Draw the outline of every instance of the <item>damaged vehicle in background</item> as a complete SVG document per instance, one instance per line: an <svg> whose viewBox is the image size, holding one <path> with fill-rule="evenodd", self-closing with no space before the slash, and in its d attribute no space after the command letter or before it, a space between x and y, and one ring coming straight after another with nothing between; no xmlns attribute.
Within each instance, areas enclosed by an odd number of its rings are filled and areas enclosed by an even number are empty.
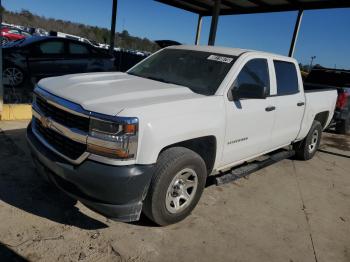
<svg viewBox="0 0 350 262"><path fill-rule="evenodd" d="M36 82L43 78L68 74L94 72L106 72L114 70L114 57L107 52L109 51L78 41L64 38L44 36L33 36L27 38L18 40L7 44L3 47L3 79L9 84L16 87L20 86L27 81Z"/></svg>

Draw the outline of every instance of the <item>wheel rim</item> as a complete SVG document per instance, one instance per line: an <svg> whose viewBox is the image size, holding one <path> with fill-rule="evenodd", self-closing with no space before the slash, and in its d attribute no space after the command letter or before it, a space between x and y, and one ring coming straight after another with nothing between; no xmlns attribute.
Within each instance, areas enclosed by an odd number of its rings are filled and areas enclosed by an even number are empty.
<svg viewBox="0 0 350 262"><path fill-rule="evenodd" d="M3 77L7 79L8 79L9 83L12 85L16 86L22 83L24 76L22 72L19 69L15 68L6 68L3 73Z"/></svg>
<svg viewBox="0 0 350 262"><path fill-rule="evenodd" d="M313 135L312 133L311 141L309 145L309 153L313 153L316 149L319 137L319 132L318 130L314 130Z"/></svg>
<svg viewBox="0 0 350 262"><path fill-rule="evenodd" d="M169 212L173 214L178 213L184 210L192 201L196 193L198 185L198 177L195 171L189 168L185 168L176 174L169 186L167 190L166 197L166 207Z"/></svg>

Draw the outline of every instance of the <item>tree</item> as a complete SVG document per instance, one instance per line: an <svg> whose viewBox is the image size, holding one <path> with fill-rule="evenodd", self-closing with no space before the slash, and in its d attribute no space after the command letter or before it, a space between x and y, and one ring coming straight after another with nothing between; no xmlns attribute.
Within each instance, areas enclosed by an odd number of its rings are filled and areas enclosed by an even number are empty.
<svg viewBox="0 0 350 262"><path fill-rule="evenodd" d="M70 21L64 21L60 19L47 18L33 14L29 11L24 9L19 12L15 12L7 11L5 8L3 11L3 21L7 22L7 23L19 25L27 27L43 28L47 31L57 31L75 35L86 38L95 42L100 43L106 43L107 39L109 39L110 32L108 29L99 27L86 25L78 23L74 23ZM153 52L159 49L158 45L152 41L146 39L142 39L138 37L131 36L127 30L123 30L122 32L116 34L117 44L118 45L124 48L131 49L137 49L139 50Z"/></svg>

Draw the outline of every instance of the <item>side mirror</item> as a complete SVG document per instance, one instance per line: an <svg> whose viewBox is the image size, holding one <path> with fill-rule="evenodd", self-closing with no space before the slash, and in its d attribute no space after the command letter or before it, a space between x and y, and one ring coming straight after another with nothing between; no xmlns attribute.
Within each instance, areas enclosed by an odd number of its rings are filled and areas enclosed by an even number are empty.
<svg viewBox="0 0 350 262"><path fill-rule="evenodd" d="M269 89L265 86L254 84L245 84L245 83L236 88L236 86L231 89L231 94L229 98L229 100L231 100L235 101L241 99L264 99L267 97Z"/></svg>

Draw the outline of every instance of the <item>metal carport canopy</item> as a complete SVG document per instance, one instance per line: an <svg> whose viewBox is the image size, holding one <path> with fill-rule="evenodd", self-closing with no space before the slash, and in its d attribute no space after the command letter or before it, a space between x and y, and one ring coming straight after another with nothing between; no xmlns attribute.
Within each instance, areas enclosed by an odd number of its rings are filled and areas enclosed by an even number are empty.
<svg viewBox="0 0 350 262"><path fill-rule="evenodd" d="M289 56L293 56L295 44L298 34L303 13L304 10L326 9L337 8L350 8L350 0L155 0L155 1L195 13L199 15L198 20L197 30L195 43L198 44L200 35L202 20L202 16L212 16L208 45L214 45L216 35L218 20L220 15L227 15L250 14L275 12L298 11L297 20L295 26L289 53Z"/></svg>

